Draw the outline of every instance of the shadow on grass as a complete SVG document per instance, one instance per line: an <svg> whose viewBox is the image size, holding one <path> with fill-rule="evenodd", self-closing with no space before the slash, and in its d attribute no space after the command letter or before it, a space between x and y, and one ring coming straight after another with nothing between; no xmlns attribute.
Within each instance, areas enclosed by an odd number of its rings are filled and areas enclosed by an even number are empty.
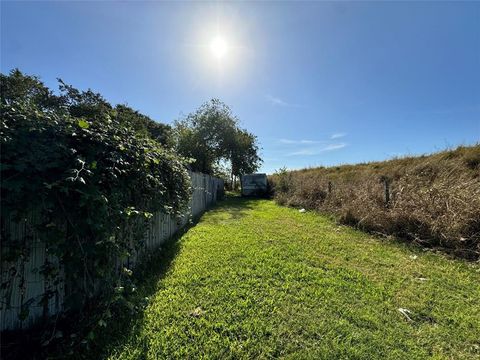
<svg viewBox="0 0 480 360"><path fill-rule="evenodd" d="M224 200L220 202L214 207L210 210L213 214L217 213L222 216L214 216L209 219L209 223L217 224L225 221L226 220L235 220L240 219L248 215L248 212L253 209L255 204L259 199L255 198L248 198L239 196L235 196L229 195ZM223 216L228 216L227 219Z"/></svg>

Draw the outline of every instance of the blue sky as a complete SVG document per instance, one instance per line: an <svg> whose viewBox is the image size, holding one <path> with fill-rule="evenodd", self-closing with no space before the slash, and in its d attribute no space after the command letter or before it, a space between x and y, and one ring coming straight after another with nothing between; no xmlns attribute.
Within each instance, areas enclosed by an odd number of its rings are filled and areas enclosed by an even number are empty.
<svg viewBox="0 0 480 360"><path fill-rule="evenodd" d="M360 162L430 152L462 144L472 144L480 141L480 2L326 2L210 3L108 2L19 2L1 1L1 70L4 74L16 66L28 74L38 75L49 86L55 89L57 77L81 89L91 88L101 93L112 103L126 103L157 120L168 123L193 110L211 97L218 97L229 105L245 127L259 136L264 160L263 171L270 172L283 166L290 168ZM220 35L226 47L225 55L219 59L212 54L211 41Z"/></svg>

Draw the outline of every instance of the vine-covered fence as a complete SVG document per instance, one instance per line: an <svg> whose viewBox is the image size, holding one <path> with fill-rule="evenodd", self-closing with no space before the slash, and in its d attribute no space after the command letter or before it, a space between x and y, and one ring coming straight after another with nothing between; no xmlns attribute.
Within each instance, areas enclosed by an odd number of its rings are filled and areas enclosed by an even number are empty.
<svg viewBox="0 0 480 360"><path fill-rule="evenodd" d="M41 269L47 262L57 263L58 259L47 252L45 244L39 240L35 230L35 225L38 220L38 214L33 213L21 223L11 221L6 224L5 230L12 239L29 242L28 253L22 254L13 262L4 261L3 256L1 261L0 316L0 330L28 328L40 319L57 314L62 311L65 291L62 274L53 281L47 276L43 275ZM157 248L174 234L188 223L190 219L199 216L223 194L223 180L199 173L190 173L193 191L188 212L181 220L165 214L158 212L150 219L142 247L127 258L126 265L131 269L146 251ZM2 246L2 254L9 250ZM53 295L48 297L43 295L48 292ZM49 300L42 302L45 297Z"/></svg>

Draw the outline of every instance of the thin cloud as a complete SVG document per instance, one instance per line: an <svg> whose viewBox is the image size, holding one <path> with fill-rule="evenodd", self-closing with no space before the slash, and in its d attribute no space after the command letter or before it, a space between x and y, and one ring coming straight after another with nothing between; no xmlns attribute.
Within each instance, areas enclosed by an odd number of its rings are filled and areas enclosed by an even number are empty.
<svg viewBox="0 0 480 360"><path fill-rule="evenodd" d="M301 150L287 154L287 156L291 156L308 155L316 155L314 154L318 153L311 149L305 149Z"/></svg>
<svg viewBox="0 0 480 360"><path fill-rule="evenodd" d="M279 139L279 142L283 144L314 144L323 143L324 141L307 140L305 139L300 140L284 139Z"/></svg>
<svg viewBox="0 0 480 360"><path fill-rule="evenodd" d="M330 137L330 139L336 139L344 137L348 134L345 133L334 133L336 134L332 134Z"/></svg>
<svg viewBox="0 0 480 360"><path fill-rule="evenodd" d="M316 148L307 148L303 149L287 154L289 156L293 156L308 155L306 156L316 155L324 152L337 150L345 147L348 145L345 143L336 143L334 144L329 144L325 146Z"/></svg>
<svg viewBox="0 0 480 360"><path fill-rule="evenodd" d="M266 100L275 106L290 107L299 107L299 105L287 102L277 97L275 97L271 95L266 95Z"/></svg>

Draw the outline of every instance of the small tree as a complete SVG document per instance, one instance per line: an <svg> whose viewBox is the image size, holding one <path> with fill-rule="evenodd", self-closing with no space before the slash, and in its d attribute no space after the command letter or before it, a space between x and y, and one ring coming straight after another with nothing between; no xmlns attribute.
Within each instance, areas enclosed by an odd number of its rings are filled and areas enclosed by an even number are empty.
<svg viewBox="0 0 480 360"><path fill-rule="evenodd" d="M262 162L262 161L258 153L259 149L257 142L257 137L245 130L237 129L234 135L230 157L231 163L231 176L233 187L235 188L236 177L240 177L242 174L251 173L257 171Z"/></svg>
<svg viewBox="0 0 480 360"><path fill-rule="evenodd" d="M230 176L233 184L234 178L244 173L256 171L261 163L258 153L259 149L256 136L239 127L239 119L232 114L231 109L217 98L203 104L196 112L190 114L183 119L175 122L174 128L176 149L179 154L191 160L191 170L217 175L224 175L224 163L230 163ZM221 174L217 170L222 169Z"/></svg>

